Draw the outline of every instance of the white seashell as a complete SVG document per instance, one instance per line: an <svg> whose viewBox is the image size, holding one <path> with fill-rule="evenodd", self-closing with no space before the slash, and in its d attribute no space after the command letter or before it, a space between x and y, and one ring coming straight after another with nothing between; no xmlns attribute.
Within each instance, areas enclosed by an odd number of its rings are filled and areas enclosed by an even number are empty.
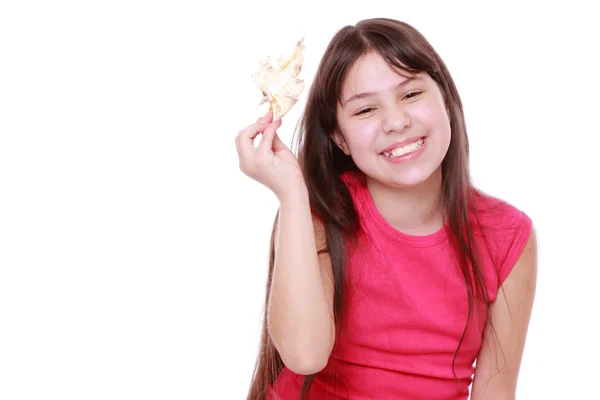
<svg viewBox="0 0 600 400"><path fill-rule="evenodd" d="M302 38L297 43L293 53L288 57L281 55L274 64L270 57L260 62L260 67L253 75L254 82L258 89L262 91L263 97L259 105L269 102L269 110L273 112L273 120L283 117L297 102L300 95L304 91L305 84L303 80L298 78L301 71L304 58L303 53L304 47Z"/></svg>

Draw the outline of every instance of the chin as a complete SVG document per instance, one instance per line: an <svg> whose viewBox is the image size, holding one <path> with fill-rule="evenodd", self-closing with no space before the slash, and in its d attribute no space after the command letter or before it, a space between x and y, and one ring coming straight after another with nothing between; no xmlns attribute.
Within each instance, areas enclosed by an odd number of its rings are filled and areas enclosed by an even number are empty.
<svg viewBox="0 0 600 400"><path fill-rule="evenodd" d="M442 176L441 171L441 163L433 162L422 162L406 164L400 167L396 166L389 168L389 166L374 164L362 166L358 165L361 170L371 179L376 181L380 184L399 189L404 189L418 186L433 180L437 180L441 181Z"/></svg>
<svg viewBox="0 0 600 400"><path fill-rule="evenodd" d="M419 186L425 184L431 180L436 178L436 174L437 170L420 170L416 169L411 171L403 171L393 175L388 178L388 185L398 188L407 188ZM441 173L438 177L441 178Z"/></svg>
<svg viewBox="0 0 600 400"><path fill-rule="evenodd" d="M384 173L380 171L362 170L367 176L369 180L375 181L380 185L396 189L406 189L419 186L437 178L441 181L441 169L422 170L417 168L407 171L401 171L393 172L387 171Z"/></svg>

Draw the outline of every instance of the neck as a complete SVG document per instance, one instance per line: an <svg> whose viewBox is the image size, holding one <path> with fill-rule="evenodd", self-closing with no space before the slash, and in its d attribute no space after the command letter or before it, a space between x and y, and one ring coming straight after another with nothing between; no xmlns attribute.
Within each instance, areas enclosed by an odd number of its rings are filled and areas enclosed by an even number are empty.
<svg viewBox="0 0 600 400"><path fill-rule="evenodd" d="M389 223L401 232L414 235L427 235L438 231L444 225L444 212L442 190L442 177L441 168L433 173L428 180L416 186L405 188L393 188L367 177L367 186L371 194L373 201L379 212Z"/></svg>

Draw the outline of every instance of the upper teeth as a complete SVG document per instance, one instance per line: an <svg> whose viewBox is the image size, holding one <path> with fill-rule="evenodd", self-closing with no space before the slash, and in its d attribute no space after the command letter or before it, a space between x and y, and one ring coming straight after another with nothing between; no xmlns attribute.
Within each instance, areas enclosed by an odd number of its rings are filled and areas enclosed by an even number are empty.
<svg viewBox="0 0 600 400"><path fill-rule="evenodd" d="M424 141L423 137L417 141L403 147L396 148L390 152L384 152L383 154L388 157L395 157L404 155L414 151L422 146L424 142Z"/></svg>

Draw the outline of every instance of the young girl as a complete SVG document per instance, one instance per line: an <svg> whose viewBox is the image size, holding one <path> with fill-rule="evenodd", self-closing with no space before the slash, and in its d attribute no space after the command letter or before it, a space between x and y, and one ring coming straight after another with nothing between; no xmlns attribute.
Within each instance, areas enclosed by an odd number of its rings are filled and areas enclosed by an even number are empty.
<svg viewBox="0 0 600 400"><path fill-rule="evenodd" d="M481 192L470 184L467 137L460 96L444 63L423 36L406 23L388 19L369 19L341 29L330 42L311 86L301 124L298 160L275 134L282 120L272 121L271 113L239 132L236 141L241 171L273 190L280 204L273 230L262 343L248 399L403 399L407 400L468 399L470 385L472 399L513 399L534 297L536 282L536 237L529 217L508 203ZM252 140L262 133L261 145L254 147Z"/></svg>

